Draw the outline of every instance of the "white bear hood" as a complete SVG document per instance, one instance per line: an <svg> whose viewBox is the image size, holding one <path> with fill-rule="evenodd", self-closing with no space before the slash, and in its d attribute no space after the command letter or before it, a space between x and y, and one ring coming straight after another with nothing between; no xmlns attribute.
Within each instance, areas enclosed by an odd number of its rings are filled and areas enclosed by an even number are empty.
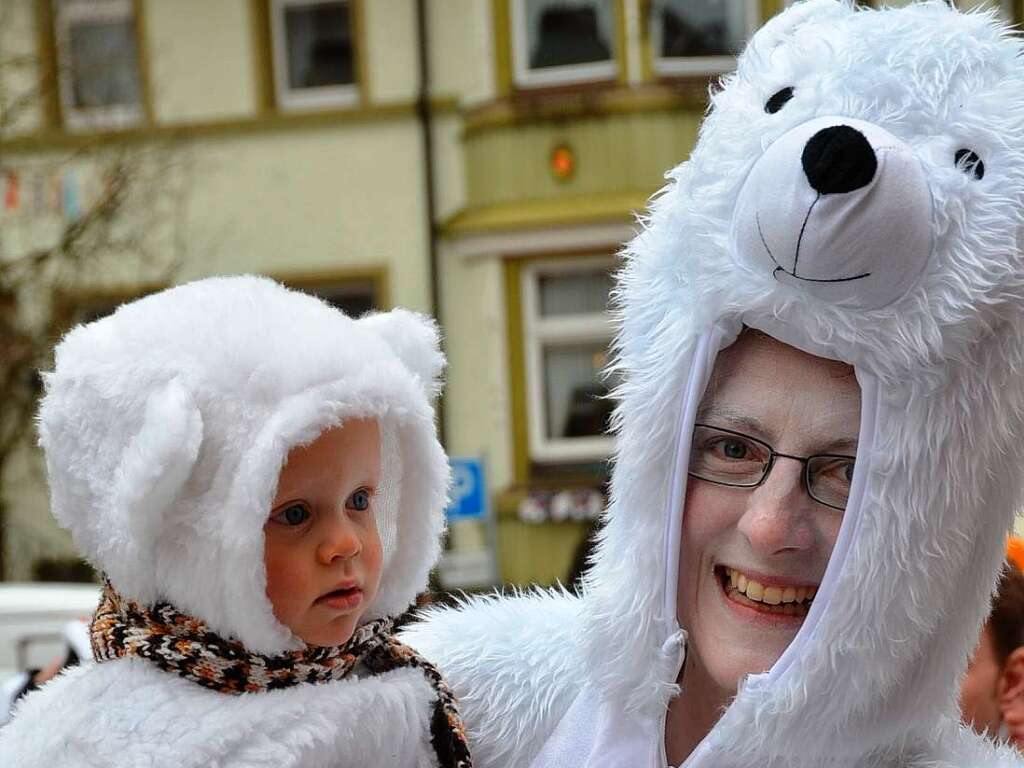
<svg viewBox="0 0 1024 768"><path fill-rule="evenodd" d="M862 418L853 492L818 596L795 640L769 672L748 677L736 698L685 766L848 765L931 732L937 723L954 720L957 685L976 640L1003 556L1005 537L1022 499L1024 452L1024 258L1019 247L1024 211L1024 83L1021 42L989 13L959 13L940 1L876 12L829 0L809 0L785 11L757 32L717 93L690 159L671 172L637 235L627 247L616 294L618 308L616 450L610 509L581 607L583 649L595 696L626 715L657 721L675 694L683 637L676 622L676 576L690 434L715 356L746 324L808 352L853 364L862 389ZM822 172L815 141L843 141L846 161ZM626 728L605 723L606 759L576 764L612 765Z"/></svg>
<svg viewBox="0 0 1024 768"><path fill-rule="evenodd" d="M46 392L38 417L41 444L45 450L53 514L72 534L79 550L124 595L146 605L161 599L207 622L213 631L239 640L252 651L275 654L301 647L301 641L275 619L266 592L263 527L275 494L278 474L290 449L313 440L320 432L349 418L374 417L382 424L382 480L376 518L384 548L384 564L378 593L361 620L402 613L426 585L428 572L438 557L449 478L448 462L436 438L431 400L438 392L444 363L434 322L403 309L352 319L322 301L256 276L208 278L167 290L119 308L113 315L71 330L56 348L55 371L45 375Z"/></svg>

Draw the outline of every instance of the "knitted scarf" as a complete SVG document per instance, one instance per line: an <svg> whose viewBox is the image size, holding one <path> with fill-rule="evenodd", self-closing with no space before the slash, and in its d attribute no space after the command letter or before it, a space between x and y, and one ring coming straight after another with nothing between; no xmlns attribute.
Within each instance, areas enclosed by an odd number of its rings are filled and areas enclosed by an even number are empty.
<svg viewBox="0 0 1024 768"><path fill-rule="evenodd" d="M203 621L182 613L164 601L148 609L119 595L107 581L90 628L93 656L99 662L130 656L142 658L165 670L211 690L234 695L270 691L298 685L330 682L344 678L358 665L374 674L405 667L418 668L436 693L430 724L431 739L439 768L473 768L464 728L453 694L436 668L394 637L392 619L382 618L358 627L345 645L315 647L271 657L251 652L237 641L227 640L210 631Z"/></svg>

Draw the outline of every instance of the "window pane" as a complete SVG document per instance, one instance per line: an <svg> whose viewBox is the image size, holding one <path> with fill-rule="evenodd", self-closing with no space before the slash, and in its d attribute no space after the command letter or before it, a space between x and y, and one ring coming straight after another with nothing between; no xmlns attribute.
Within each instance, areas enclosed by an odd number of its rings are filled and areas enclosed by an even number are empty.
<svg viewBox="0 0 1024 768"><path fill-rule="evenodd" d="M655 6L656 18L661 41L658 52L661 57L727 56L736 55L743 45L746 35L746 0L658 0Z"/></svg>
<svg viewBox="0 0 1024 768"><path fill-rule="evenodd" d="M354 84L354 48L348 3L338 2L325 2L302 6L286 7L284 14L288 67L288 88L297 89Z"/></svg>
<svg viewBox="0 0 1024 768"><path fill-rule="evenodd" d="M139 100L138 58L132 18L112 20L79 21L69 24L68 35L73 107L86 108L137 104Z"/></svg>
<svg viewBox="0 0 1024 768"><path fill-rule="evenodd" d="M607 342L594 342L585 344L547 345L543 351L544 378L548 439L588 436L600 436L606 432L613 404L603 397L608 391L606 384L601 381L600 374L606 362Z"/></svg>
<svg viewBox="0 0 1024 768"><path fill-rule="evenodd" d="M571 314L587 314L602 313L606 311L612 283L611 273L605 269L588 272L542 276L538 278L540 298L540 315L551 316Z"/></svg>
<svg viewBox="0 0 1024 768"><path fill-rule="evenodd" d="M300 290L318 297L340 310L350 317L357 318L374 309L380 309L376 305L374 283L370 280L354 280L341 283L318 285L314 287L302 286Z"/></svg>
<svg viewBox="0 0 1024 768"><path fill-rule="evenodd" d="M524 0L525 4L529 67L535 69L607 61L612 58L614 21L611 0Z"/></svg>

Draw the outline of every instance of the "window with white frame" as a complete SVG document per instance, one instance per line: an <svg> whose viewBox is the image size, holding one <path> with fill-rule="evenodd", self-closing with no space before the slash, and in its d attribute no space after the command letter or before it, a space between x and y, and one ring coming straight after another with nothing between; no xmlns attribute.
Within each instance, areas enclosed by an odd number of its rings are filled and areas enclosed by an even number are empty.
<svg viewBox="0 0 1024 768"><path fill-rule="evenodd" d="M278 105L284 109L330 108L354 104L358 99L355 27L351 0L272 0L271 22L275 88Z"/></svg>
<svg viewBox="0 0 1024 768"><path fill-rule="evenodd" d="M759 22L759 5L757 0L653 0L650 6L650 36L654 69L656 73L666 75L707 74L727 71L735 67L735 57Z"/></svg>
<svg viewBox="0 0 1024 768"><path fill-rule="evenodd" d="M605 257L532 263L523 268L521 286L529 423L529 451L532 460L543 462L592 461L607 458L611 449L611 438L606 435L612 406L606 396L611 385L603 375L613 331L607 306L611 287L613 262Z"/></svg>
<svg viewBox="0 0 1024 768"><path fill-rule="evenodd" d="M73 129L126 127L138 123L143 117L142 93L135 9L132 0L56 0L54 18L58 57L58 76L60 99L67 126Z"/></svg>
<svg viewBox="0 0 1024 768"><path fill-rule="evenodd" d="M616 73L615 48L616 25L613 0L512 0L513 54L516 84L522 87L545 86L615 78Z"/></svg>

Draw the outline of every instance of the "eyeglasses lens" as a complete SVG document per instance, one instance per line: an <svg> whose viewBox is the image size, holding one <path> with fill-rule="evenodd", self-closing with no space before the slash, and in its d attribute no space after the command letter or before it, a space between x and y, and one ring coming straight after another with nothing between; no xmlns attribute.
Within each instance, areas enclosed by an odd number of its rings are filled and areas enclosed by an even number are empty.
<svg viewBox="0 0 1024 768"><path fill-rule="evenodd" d="M832 507L845 509L849 497L855 464L854 460L847 457L831 456L814 456L809 459L807 464L808 490L813 499Z"/></svg>
<svg viewBox="0 0 1024 768"><path fill-rule="evenodd" d="M771 457L771 450L769 446L749 437L709 427L697 426L694 432L690 455L689 473L701 479L726 485L749 487L758 485L762 480Z"/></svg>
<svg viewBox="0 0 1024 768"><path fill-rule="evenodd" d="M763 481L772 462L773 450L768 444L754 438L727 430L697 424L694 430L688 470L690 475L714 483L736 487L755 487ZM852 457L819 455L806 458L807 493L816 501L836 509L845 509L850 491L855 461Z"/></svg>

